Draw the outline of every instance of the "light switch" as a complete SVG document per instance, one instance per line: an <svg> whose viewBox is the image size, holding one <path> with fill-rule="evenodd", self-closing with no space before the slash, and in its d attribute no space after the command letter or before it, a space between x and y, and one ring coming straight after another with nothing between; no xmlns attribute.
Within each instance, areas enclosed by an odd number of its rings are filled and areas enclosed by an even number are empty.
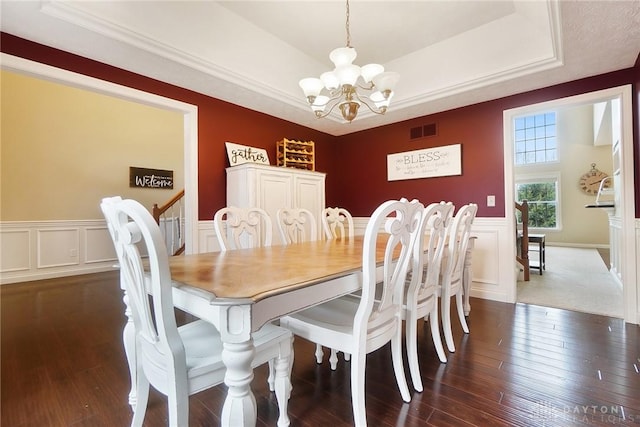
<svg viewBox="0 0 640 427"><path fill-rule="evenodd" d="M495 207L495 195L488 195L487 198L487 206L490 207Z"/></svg>

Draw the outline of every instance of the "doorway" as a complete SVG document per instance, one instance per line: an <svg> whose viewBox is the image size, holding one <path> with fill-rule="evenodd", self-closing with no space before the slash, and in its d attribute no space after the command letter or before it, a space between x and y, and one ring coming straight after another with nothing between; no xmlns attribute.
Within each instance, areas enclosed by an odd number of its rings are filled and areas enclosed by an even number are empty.
<svg viewBox="0 0 640 427"><path fill-rule="evenodd" d="M197 107L193 105L101 80L10 55L2 53L0 62L3 69L75 87L158 108L182 113L184 117L184 127L183 132L184 138L185 232L186 253L195 253L199 251L198 232L198 154Z"/></svg>
<svg viewBox="0 0 640 427"><path fill-rule="evenodd" d="M610 239L610 252L619 256L615 270L615 277L620 281L623 292L623 309L625 321L637 324L637 298L638 294L635 265L636 261L634 224L635 220L632 129L631 85L619 87L527 106L505 111L503 115L505 164L505 213L507 218L514 218L515 185L514 156L514 118L546 110L552 110L617 99L620 103L621 122L619 152L614 164L619 176L616 192L616 214L619 218L619 230L615 230L615 237ZM512 291L512 302L517 300L517 280L514 276ZM511 227L510 235L514 237L512 247L515 247L515 222Z"/></svg>

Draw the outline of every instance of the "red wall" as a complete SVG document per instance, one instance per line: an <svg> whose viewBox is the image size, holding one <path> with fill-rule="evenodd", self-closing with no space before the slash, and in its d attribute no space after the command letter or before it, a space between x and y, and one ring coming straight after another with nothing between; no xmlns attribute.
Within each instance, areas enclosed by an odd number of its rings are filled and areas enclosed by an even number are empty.
<svg viewBox="0 0 640 427"><path fill-rule="evenodd" d="M457 206L470 202L479 204L478 217L504 217L504 186L503 111L509 109L632 83L636 85L634 91L638 93L638 68L637 63L635 68L631 68L465 107L343 136L334 151L340 174L341 187L331 188L331 197L326 201L330 205L340 202L356 216L368 216L379 203L389 198L403 197L419 199L424 202L451 200ZM448 145L462 143L462 176L456 176L386 182L386 154ZM437 136L410 140L410 128L432 123L437 124ZM491 208L486 206L487 195L496 195L496 207ZM640 212L640 201L636 197L636 213ZM639 152L637 135L635 140L635 152ZM640 161L636 157L636 170ZM636 130L640 119L637 115ZM636 111L638 102L634 102Z"/></svg>
<svg viewBox="0 0 640 427"><path fill-rule="evenodd" d="M0 49L6 53L196 105L199 110L199 217L203 220L211 219L214 212L225 205L225 169L228 165L224 143L228 141L266 149L275 164L275 141L284 138L316 141L316 169L327 173L327 206L342 205L356 216L369 216L378 204L386 199L404 197L427 201L452 200L457 206L471 201L479 204L479 217L504 217L503 132L502 116L503 110L626 84L634 84L634 136L636 183L640 183L640 111L640 56L634 67L627 69L419 118L339 137L335 137L254 111L104 64L21 39L5 33L0 33ZM462 176L386 182L386 154L459 143L462 144ZM437 136L409 141L409 128L436 122L438 129ZM486 197L490 194L496 195L496 208L486 208ZM640 197L636 196L636 217L640 217Z"/></svg>

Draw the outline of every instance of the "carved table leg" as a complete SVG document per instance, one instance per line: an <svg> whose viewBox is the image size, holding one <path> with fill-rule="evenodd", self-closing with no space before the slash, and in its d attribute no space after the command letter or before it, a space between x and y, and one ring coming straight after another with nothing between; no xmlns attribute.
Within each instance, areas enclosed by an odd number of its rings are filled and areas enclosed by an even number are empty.
<svg viewBox="0 0 640 427"><path fill-rule="evenodd" d="M254 395L251 390L250 385L254 377L252 363L255 353L255 349L251 335L251 307L244 305L224 307L221 312L220 332L223 343L222 360L227 369L224 381L228 387L227 396L221 413L221 425L225 427L252 427L256 425L257 417L257 407Z"/></svg>
<svg viewBox="0 0 640 427"><path fill-rule="evenodd" d="M250 384L254 376L251 364L254 357L255 350L251 338L248 342L234 343L229 343L225 342L222 357L224 363L227 368L224 381L228 388L227 396L222 410L221 421L222 426L241 427L255 426L257 418L257 411L255 398L250 388Z"/></svg>

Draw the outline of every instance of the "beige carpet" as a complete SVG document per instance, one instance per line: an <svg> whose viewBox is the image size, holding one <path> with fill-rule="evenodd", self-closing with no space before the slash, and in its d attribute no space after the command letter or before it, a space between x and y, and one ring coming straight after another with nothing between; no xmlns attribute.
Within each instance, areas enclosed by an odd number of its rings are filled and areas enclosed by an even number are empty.
<svg viewBox="0 0 640 427"><path fill-rule="evenodd" d="M560 308L619 318L623 318L623 293L621 288L612 277L600 255L596 249L558 247L546 245L546 270L540 276L537 269L531 269L530 282L518 281L517 302ZM537 253L533 252L529 257L537 257Z"/></svg>

